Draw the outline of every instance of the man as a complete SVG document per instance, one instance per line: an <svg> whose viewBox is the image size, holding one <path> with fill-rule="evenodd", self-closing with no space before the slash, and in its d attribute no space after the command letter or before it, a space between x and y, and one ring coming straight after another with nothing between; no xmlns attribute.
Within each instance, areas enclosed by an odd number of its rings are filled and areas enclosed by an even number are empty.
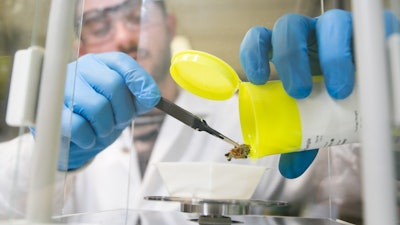
<svg viewBox="0 0 400 225"><path fill-rule="evenodd" d="M74 174L75 184L70 192L72 196L71 202L67 202L66 212L78 212L113 209L126 207L156 209L154 205L159 205L159 209L164 209L169 207L159 203L145 201L142 197L152 195L168 195L157 171L153 164L160 161L209 161L226 162L225 154L232 147L219 139L203 132L198 132L176 120L155 109L151 112L135 118L131 134L127 131L119 138L126 142L117 141L94 158L82 171L78 171ZM124 52L134 58L156 80L162 96L182 107L205 119L210 125L229 137L240 142L241 136L237 108L237 102L235 98L226 102L210 101L194 96L180 89L174 82L169 74L170 56L170 46L175 30L175 21L173 16L166 13L163 1L152 1L144 2L142 6L136 1L91 1L85 1L83 9L82 32L79 54L85 57L90 53L115 52ZM235 163L253 163L248 161L244 162L239 161ZM133 136L133 147L130 141ZM108 196L104 193L115 193Z"/></svg>
<svg viewBox="0 0 400 225"><path fill-rule="evenodd" d="M115 52L123 52L131 56L150 73L157 83L161 91L162 96L174 102L179 92L178 87L169 75L170 55L170 45L175 33L175 18L171 15L167 15L165 9L164 1L156 1L146 4L142 11L140 1L126 1L121 4L113 5L116 1L85 1L83 13L81 41L79 52L80 56L90 53ZM143 163L141 170L143 174L156 138L165 115L157 110L153 110L152 112L136 119L134 132L135 146ZM100 8L106 8L103 10L97 10Z"/></svg>

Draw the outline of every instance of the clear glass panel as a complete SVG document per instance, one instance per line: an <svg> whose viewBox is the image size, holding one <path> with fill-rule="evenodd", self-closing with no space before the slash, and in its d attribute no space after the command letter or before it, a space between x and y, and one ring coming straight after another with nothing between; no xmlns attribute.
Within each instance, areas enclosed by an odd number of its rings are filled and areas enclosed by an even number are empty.
<svg viewBox="0 0 400 225"><path fill-rule="evenodd" d="M210 101L188 94L175 85L169 73L171 55L178 51L190 48L207 52L223 59L237 71L242 79L246 79L238 58L239 46L247 30L255 24L272 28L276 20L285 13L300 13L312 16L321 14L320 1L309 0L299 1L294 4L292 0L248 1L215 0L205 1L169 0L164 2L157 0L79 0L74 19L75 33L70 62L91 53L99 53L120 51L132 56L157 82L163 96L206 120L212 127L236 141L242 141L238 117L236 97L225 102ZM111 146L97 155L91 162L75 171L68 172L58 171L55 183L54 208L53 213L56 221L107 224L146 224L159 224L160 217L165 224L185 224L194 217L178 213L180 204L143 200L147 196L170 196L154 164L161 161L203 161L226 162L225 153L233 147L220 140L203 132L197 132L169 116L155 110L136 119ZM295 224L327 224L327 218L355 219L360 217L358 150L356 145L352 151L322 149L310 169L298 179L284 179L278 170L278 156L266 157L255 162L250 160L237 160L230 163L263 165L271 168L265 174L252 199L288 202L289 207L262 209L257 213L269 215L322 218L317 220L287 217L296 220ZM16 50L33 45L44 46L50 0L37 2L17 0L1 2L0 25L0 49L1 77L7 79L0 84L7 86L10 72L12 57ZM34 142L28 133L24 138L8 144L24 151L16 151L12 158L13 165L7 168L8 179L0 175L0 198L0 217L5 212L5 218L22 218L25 214L25 210L29 171L24 162L31 160L30 155L24 154L33 150ZM234 217L237 221L245 220L249 224L292 224L284 219L275 219L263 217ZM69 136L74 135L72 128L67 126L65 132L69 135L61 140L61 166L66 167L70 144ZM0 125L0 139L7 140L17 135L17 130ZM163 213L142 213L143 210L161 211L174 210L173 214ZM326 10L338 6L327 0L322 8ZM353 205L342 206L350 195L356 200ZM87 65L83 62L72 69L80 73ZM80 92L74 85L68 85L72 92ZM0 153L5 150L4 145L0 145ZM350 168L341 165L347 164L355 165ZM10 159L2 156L0 162ZM72 124L70 117L65 123ZM342 215L343 211L351 214ZM275 70L273 78L277 78ZM348 208L355 209L354 213ZM32 7L25 6L32 3Z"/></svg>
<svg viewBox="0 0 400 225"><path fill-rule="evenodd" d="M77 21L82 20L80 54L120 51L125 52L138 61L141 66L157 81L163 96L195 114L203 116L215 128L235 140L241 140L239 121L237 120L236 99L225 102L213 102L190 95L179 89L170 78L169 71L171 54L189 48L209 52L225 60L245 79L237 58L241 40L248 29L254 25L263 25L272 29L274 21L285 13L300 12L300 5L294 5L288 1L272 1L267 5L278 9L266 15L264 5L260 2L254 5L243 2L236 4L228 2L176 1L166 2L154 0L136 1L98 1L86 0L82 11L77 12ZM112 146L99 154L89 165L76 173L68 174L72 181L71 186L66 186L65 204L63 210L64 220L70 221L81 220L67 215L78 213L85 213L84 222L94 220L101 215L95 212L104 211L115 212L119 222L149 220L145 216L138 220L136 216L112 210L123 209L163 211L168 210L179 211L179 204L144 200L145 196L165 196L169 195L154 164L160 161L203 161L226 162L224 154L232 147L208 134L199 133L183 125L178 121L155 110L135 119L130 129L126 130ZM335 218L338 214L332 214L328 156L327 151L320 154L318 161L302 178L293 180L283 179L278 170L278 156L267 157L256 162L248 161L236 161L231 163L265 165L271 168L265 175L255 194L254 199L287 201L291 206L274 209L265 209L258 213L326 218L331 217ZM244 10L255 14L250 18L243 19ZM90 14L98 23L90 24L86 17ZM311 14L320 14L321 7L317 7L315 11L306 11ZM318 193L318 196L312 195L304 198L304 194ZM105 31L102 35L96 35L96 30ZM325 185L317 185L320 181ZM171 216L170 221L176 223Z"/></svg>
<svg viewBox="0 0 400 225"><path fill-rule="evenodd" d="M397 187L396 191L397 205L397 209L399 208L399 203L400 177L400 136L398 132L400 127L400 97L399 93L400 75L400 64L399 62L400 52L400 2L399 0L389 0L385 2L385 9L392 13L396 20L391 26L387 26L388 29L392 30L393 33L389 34L388 40L388 44L390 72L390 79L389 79L391 87L390 92L393 113L394 141L394 152L395 174L395 178ZM399 211L397 210L397 216L399 216Z"/></svg>
<svg viewBox="0 0 400 225"><path fill-rule="evenodd" d="M130 169L130 160L131 139L128 128L116 142L97 155L91 162L76 171L66 174L62 210L59 215L67 216L66 221L74 221L74 218L69 218L68 215L79 213L86 213L88 218L96 218L99 211L117 210L127 209L129 200L128 196L130 192L129 185L132 181L131 177L140 181L140 174L131 174ZM119 51L126 52L123 45L119 46L118 38L125 39L123 38L136 37L134 44L136 52L138 41L138 36L140 27L141 15L141 5L140 1L91 1L79 0L76 9L76 14L74 20L76 36L74 42L77 52L77 57L84 57L91 53L102 53ZM78 58L76 68L77 74L82 73L90 64L81 64ZM120 212L116 212L117 217L117 221L125 221L124 216L124 210ZM81 96L85 91L76 88L73 92ZM121 35L117 32L125 28L130 32ZM105 74L99 73L99 81L104 82L105 80L100 78ZM63 142L67 148L69 139ZM76 87L74 85L70 85L71 89ZM77 79L81 79L78 74Z"/></svg>
<svg viewBox="0 0 400 225"><path fill-rule="evenodd" d="M30 152L33 148L31 140L23 141L23 139L30 139L27 135L23 135L29 131L26 127L11 127L5 123L5 117L6 113L11 71L13 63L14 55L17 50L24 49L34 45L43 47L45 42L45 31L47 23L49 1L26 1L24 0L10 1L5 0L0 3L0 88L1 92L0 97L0 140L3 142L0 147L2 174L0 180L0 220L11 218L20 218L24 215L27 193L28 177ZM18 134L25 138L14 139Z"/></svg>
<svg viewBox="0 0 400 225"><path fill-rule="evenodd" d="M0 155L1 174L0 183L0 221L12 219L27 219L29 212L40 212L42 208L51 207L55 214L60 214L63 206L65 178L65 172L55 170L50 162L56 158L43 157L42 148L38 147L34 139L27 126L16 128L10 127L4 123L4 119L11 72L15 53L20 50L35 46L43 49L46 44L46 33L49 23L50 0L39 0L35 1L25 0L10 1L6 0L0 3L0 32L1 84L2 96L0 138ZM66 58L71 61L76 59L76 50L70 48L65 58L58 54L62 60ZM50 117L48 121L49 128L42 127L43 132L35 132L36 137L43 136L42 133L51 132L52 125L59 122L50 122ZM60 66L58 72L50 75L52 80L61 81L58 77L62 77L60 73L65 73L65 68ZM63 88L56 88L47 96L51 97L61 91L60 95L63 96ZM35 199L38 195L47 197L38 201L32 200L34 207L29 206L29 199ZM41 85L41 90L51 90L52 86ZM39 167L49 171L48 173L37 173ZM58 108L49 102L49 111ZM50 150L58 156L58 146ZM63 45L72 46L72 42L58 44L56 40L57 46ZM38 185L35 191L31 191L32 184ZM32 215L31 218L40 217L40 215ZM29 125L36 130L36 126ZM21 92L23 87L20 87Z"/></svg>

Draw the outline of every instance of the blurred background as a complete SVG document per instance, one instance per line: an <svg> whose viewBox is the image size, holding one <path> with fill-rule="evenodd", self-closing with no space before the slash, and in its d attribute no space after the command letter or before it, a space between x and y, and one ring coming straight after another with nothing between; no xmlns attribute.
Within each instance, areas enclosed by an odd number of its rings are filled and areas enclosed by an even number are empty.
<svg viewBox="0 0 400 225"><path fill-rule="evenodd" d="M10 76L12 65L13 56L18 49L23 49L35 44L37 45L44 46L45 42L45 38L50 2L50 0L43 0L39 1L33 0L1 0L0 3L0 141L8 140L14 137L18 134L18 128L9 127L5 122L5 116L9 86Z"/></svg>
<svg viewBox="0 0 400 225"><path fill-rule="evenodd" d="M317 16L321 13L322 9L320 0L216 0L203 0L199 1L189 0L165 0L169 11L176 15L177 23L177 38L173 43L174 49L189 48L208 52L217 56L224 60L234 68L241 77L245 79L239 61L238 54L241 41L248 29L257 25L272 28L275 21L281 16L287 13L299 13L311 16ZM0 141L8 140L18 135L18 129L10 127L5 124L5 116L9 83L13 57L16 51L34 45L44 46L48 14L51 0L0 0ZM324 11L333 8L349 8L350 0L326 0L322 2ZM271 78L277 78L275 73Z"/></svg>
<svg viewBox="0 0 400 225"><path fill-rule="evenodd" d="M235 69L240 76L244 77L239 61L239 46L247 30L253 26L263 26L272 28L276 20L283 15L287 13L299 13L314 17L320 15L322 10L320 0L217 0L204 0L200 1L186 0L166 0L168 4L170 11L174 12L177 18L177 26L178 30L177 34L186 38L193 49L205 51L213 54L223 59ZM323 2L324 10L335 8L349 8L350 0L325 0Z"/></svg>

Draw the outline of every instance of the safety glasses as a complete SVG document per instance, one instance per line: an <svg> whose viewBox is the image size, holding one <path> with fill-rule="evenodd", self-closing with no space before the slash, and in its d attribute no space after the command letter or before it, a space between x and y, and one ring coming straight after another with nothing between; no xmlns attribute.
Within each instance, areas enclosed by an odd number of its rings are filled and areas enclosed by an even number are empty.
<svg viewBox="0 0 400 225"><path fill-rule="evenodd" d="M114 36L115 32L115 24L118 22L122 22L126 29L134 32L138 32L142 29L146 28L148 25L152 24L149 13L145 6L141 4L141 1L133 0L127 0L120 4L110 7L98 9L91 10L84 13L82 19L81 40L86 44L100 44L109 40Z"/></svg>

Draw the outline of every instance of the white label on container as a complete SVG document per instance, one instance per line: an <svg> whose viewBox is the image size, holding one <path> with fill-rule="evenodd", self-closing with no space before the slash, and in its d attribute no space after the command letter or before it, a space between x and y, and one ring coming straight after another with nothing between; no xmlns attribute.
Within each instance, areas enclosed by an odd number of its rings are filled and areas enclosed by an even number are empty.
<svg viewBox="0 0 400 225"><path fill-rule="evenodd" d="M330 146L357 142L359 137L359 133L361 129L361 121L358 109L357 100L357 91L355 87L350 96L342 100L336 100L329 96L326 90L323 82L315 82L313 88L313 90L309 97L297 101L301 119L302 131L302 142L301 149L313 149Z"/></svg>

